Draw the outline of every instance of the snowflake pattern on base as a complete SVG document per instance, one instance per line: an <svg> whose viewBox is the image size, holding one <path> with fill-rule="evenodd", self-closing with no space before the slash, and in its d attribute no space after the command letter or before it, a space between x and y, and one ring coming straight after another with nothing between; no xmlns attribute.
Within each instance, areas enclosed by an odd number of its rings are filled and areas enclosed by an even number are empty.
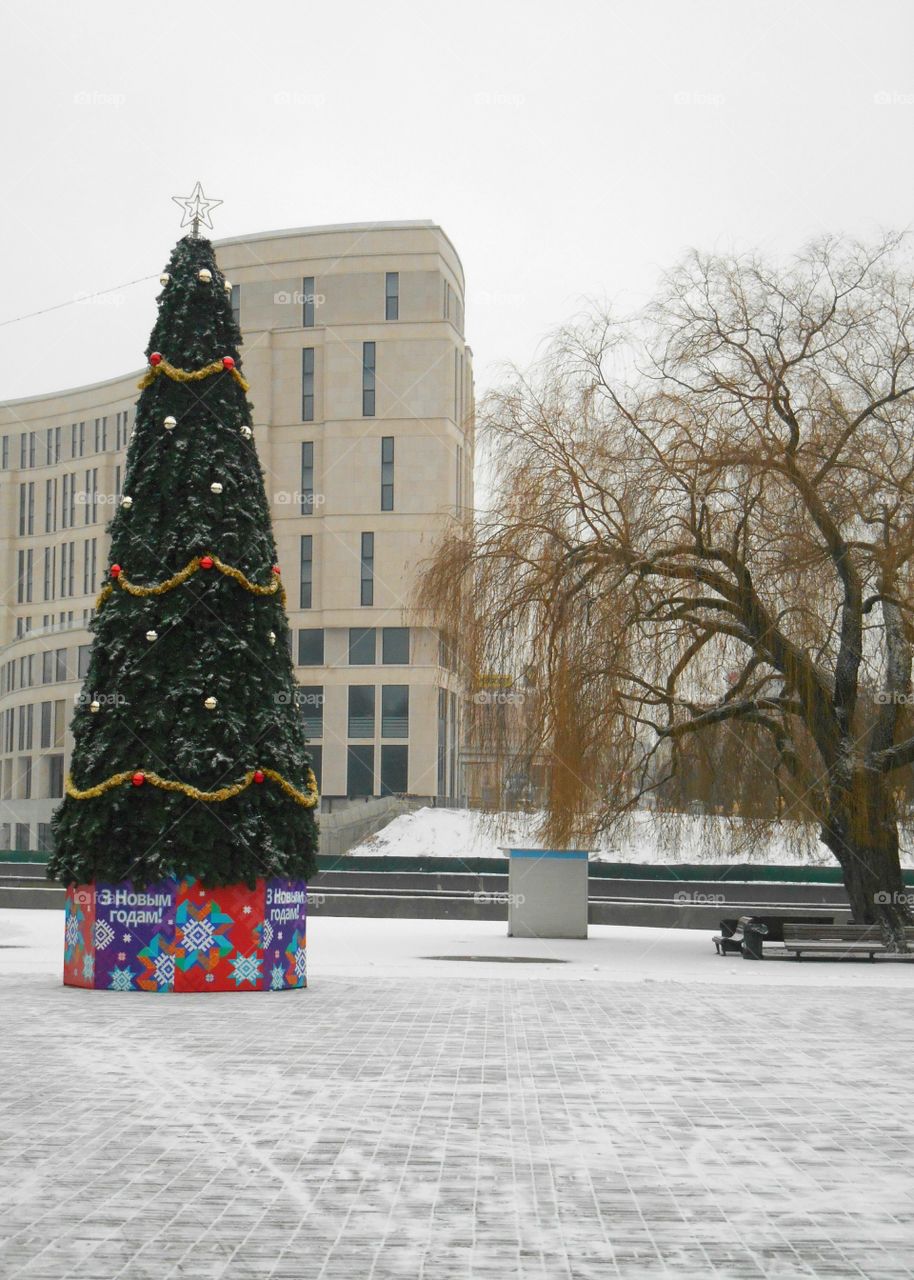
<svg viewBox="0 0 914 1280"><path fill-rule="evenodd" d="M95 922L94 939L96 950L103 950L107 948L114 939L115 935L113 928L105 920Z"/></svg>
<svg viewBox="0 0 914 1280"><path fill-rule="evenodd" d="M109 989L117 991L131 991L135 989L133 984L135 975L129 968L116 968L112 971Z"/></svg>
<svg viewBox="0 0 914 1280"><path fill-rule="evenodd" d="M232 975L237 987L244 983L249 983L253 986L257 986L261 978L261 969L262 959L254 954L247 956L239 956L231 961L233 971Z"/></svg>

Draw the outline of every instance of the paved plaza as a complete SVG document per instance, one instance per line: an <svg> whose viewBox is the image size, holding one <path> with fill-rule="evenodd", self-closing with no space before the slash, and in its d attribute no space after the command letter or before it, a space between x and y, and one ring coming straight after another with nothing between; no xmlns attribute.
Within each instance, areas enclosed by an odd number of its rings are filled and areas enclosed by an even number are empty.
<svg viewBox="0 0 914 1280"><path fill-rule="evenodd" d="M586 943L506 939L501 923L315 919L310 932L310 988L305 992L170 996L86 991L59 986L61 916L53 912L0 912L0 1065L3 1075L0 1175L0 1275L6 1280L332 1280L664 1277L863 1277L874 1280L914 1276L914 1129L912 1094L914 973L903 964L718 960L705 933L599 928ZM549 964L427 960L429 955L536 956Z"/></svg>

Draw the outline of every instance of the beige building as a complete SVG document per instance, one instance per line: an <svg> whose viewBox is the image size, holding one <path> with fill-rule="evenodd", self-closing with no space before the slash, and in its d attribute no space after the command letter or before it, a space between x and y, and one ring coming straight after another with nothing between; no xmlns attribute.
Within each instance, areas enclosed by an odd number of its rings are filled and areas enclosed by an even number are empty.
<svg viewBox="0 0 914 1280"><path fill-rule="evenodd" d="M329 797L391 794L449 797L458 795L459 688L434 622L409 608L415 567L428 555L438 533L472 512L474 410L471 353L463 338L464 280L460 260L444 231L429 221L330 225L217 241L217 258L230 281L244 339L243 357L286 590L303 713L323 795ZM119 499L140 369L118 379L0 405L0 572L4 586L0 636L0 848L48 848L50 816L61 794L71 746L69 722L88 654L90 610L108 567L107 523Z"/></svg>

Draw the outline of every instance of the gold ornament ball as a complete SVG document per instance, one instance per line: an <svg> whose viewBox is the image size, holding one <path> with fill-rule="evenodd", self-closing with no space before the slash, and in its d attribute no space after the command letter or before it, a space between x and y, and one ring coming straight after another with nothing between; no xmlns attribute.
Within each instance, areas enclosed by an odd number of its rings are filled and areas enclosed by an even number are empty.
<svg viewBox="0 0 914 1280"><path fill-rule="evenodd" d="M156 641L158 637L158 633L152 629L146 632L146 637L147 641L152 642Z"/></svg>
<svg viewBox="0 0 914 1280"><path fill-rule="evenodd" d="M159 281L162 286L166 286L171 280L171 276L169 272L164 272L159 276Z"/></svg>
<svg viewBox="0 0 914 1280"><path fill-rule="evenodd" d="M168 431L172 431L176 428L177 422L174 416L169 415L164 419L163 426Z"/></svg>
<svg viewBox="0 0 914 1280"><path fill-rule="evenodd" d="M212 493L218 495L223 492L223 485L218 482L213 482L210 487Z"/></svg>
<svg viewBox="0 0 914 1280"><path fill-rule="evenodd" d="M122 496L122 498L120 503L121 507L128 510L132 507L133 503L133 499L128 495Z"/></svg>
<svg viewBox="0 0 914 1280"><path fill-rule="evenodd" d="M203 283L210 283L212 279L212 274L209 269L203 268L198 273L198 279Z"/></svg>
<svg viewBox="0 0 914 1280"><path fill-rule="evenodd" d="M100 709L100 704L97 700L93 700L90 704L89 709L91 713L97 713Z"/></svg>
<svg viewBox="0 0 914 1280"><path fill-rule="evenodd" d="M210 696L205 699L204 704L206 709L211 711L215 709L217 705L217 700L214 696Z"/></svg>

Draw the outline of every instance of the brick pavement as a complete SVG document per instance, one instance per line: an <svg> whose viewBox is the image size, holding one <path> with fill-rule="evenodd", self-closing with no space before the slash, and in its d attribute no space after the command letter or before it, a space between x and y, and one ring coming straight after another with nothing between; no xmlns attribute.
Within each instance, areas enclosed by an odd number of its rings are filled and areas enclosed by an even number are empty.
<svg viewBox="0 0 914 1280"><path fill-rule="evenodd" d="M659 1277L859 1277L887 1280L914 1275L914 1130L910 1109L913 1035L908 996L887 990L746 989L664 982L616 983L475 977L470 966L450 965L442 978L323 977L304 993L163 997L65 990L38 973L0 984L3 1090L0 1105L0 1276L27 1280L248 1280L344 1280Z"/></svg>

